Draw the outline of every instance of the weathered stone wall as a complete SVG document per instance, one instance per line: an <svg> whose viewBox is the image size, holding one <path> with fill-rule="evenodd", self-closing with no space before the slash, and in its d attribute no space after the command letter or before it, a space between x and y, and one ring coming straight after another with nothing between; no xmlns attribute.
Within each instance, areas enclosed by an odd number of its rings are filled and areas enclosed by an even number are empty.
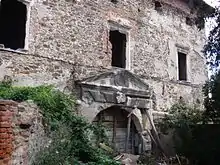
<svg viewBox="0 0 220 165"><path fill-rule="evenodd" d="M0 121L0 164L3 165L19 165L17 164L26 165L31 164L35 157L37 152L43 147L47 140L42 123L42 117L37 106L30 101L26 102L18 103L11 101L0 100L0 114L1 112Z"/></svg>
<svg viewBox="0 0 220 165"><path fill-rule="evenodd" d="M160 110L165 109L181 97L192 103L198 98L202 101L201 94L201 85L207 79L207 75L204 60L201 54L201 50L204 42L204 30L200 31L194 26L189 26L184 22L189 13L189 9L186 4L180 1L171 2L166 0L162 5L163 7L161 12L154 10L154 1L132 0L127 1L123 0L115 4L108 0L87 0L83 1L55 0L50 1L46 0L39 0L34 2L31 8L31 17L29 31L29 49L27 54L20 54L12 52L0 51L0 80L6 75L12 76L15 85L27 85L54 84L58 89L70 91L74 80L82 79L86 77L94 75L106 69L111 68L111 46L108 40L110 27L108 21L112 21L119 25L126 27L129 33L130 71L138 75L153 88L155 95L155 109ZM186 49L188 53L187 58L188 72L189 83L185 84L177 82L177 46ZM196 97L188 97L192 95Z"/></svg>
<svg viewBox="0 0 220 165"><path fill-rule="evenodd" d="M70 81L72 76L71 76L73 71L73 67L70 63L44 58L38 57L34 55L29 55L12 53L8 52L0 52L1 65L0 66L0 80L4 79L5 75L12 77L13 81L13 84L19 86L24 86L26 85L31 86L35 86L45 84L52 84L61 89L67 89L64 87L70 86L71 88Z"/></svg>
<svg viewBox="0 0 220 165"><path fill-rule="evenodd" d="M38 107L31 101L29 101L25 102L19 103L15 112L13 120L13 124L14 128L13 129L14 137L13 146L12 161L12 165L23 164L21 165L26 165L30 164L35 160L37 152L41 150L47 143L48 139L46 135L45 130L43 124L43 118Z"/></svg>

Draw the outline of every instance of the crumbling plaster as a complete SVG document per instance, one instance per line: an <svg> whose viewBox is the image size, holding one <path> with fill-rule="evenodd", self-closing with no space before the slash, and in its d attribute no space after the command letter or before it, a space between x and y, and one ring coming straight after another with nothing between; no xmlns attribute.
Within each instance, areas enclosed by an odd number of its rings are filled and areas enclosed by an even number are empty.
<svg viewBox="0 0 220 165"><path fill-rule="evenodd" d="M4 51L0 51L0 79L3 79L5 74L11 76L15 85L30 85L53 84L60 89L70 91L73 84L73 80L77 80L97 74L111 68L111 51L108 39L109 21L113 21L123 26L129 27L129 37L130 71L138 76L150 85L155 93L155 110L160 110L165 109L178 100L180 96L184 97L187 101L193 103L198 97L201 101L201 86L207 78L207 74L204 59L201 54L201 50L204 43L204 30L200 31L194 26L190 26L185 23L186 12L189 12L186 6L181 10L164 3L162 12L155 11L153 1L133 0L127 1L123 0L115 4L108 0L84 0L79 1L65 0L35 0L31 7L28 42L29 47L26 53L20 53ZM189 83L181 83L177 81L176 44L189 48L189 74L190 76ZM175 1L177 7L180 1ZM179 8L183 6L181 1Z"/></svg>

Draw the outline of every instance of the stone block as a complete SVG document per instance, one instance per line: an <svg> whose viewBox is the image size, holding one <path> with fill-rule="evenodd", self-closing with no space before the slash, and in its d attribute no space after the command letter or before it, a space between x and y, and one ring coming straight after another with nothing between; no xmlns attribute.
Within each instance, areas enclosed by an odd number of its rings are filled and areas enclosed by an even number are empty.
<svg viewBox="0 0 220 165"><path fill-rule="evenodd" d="M150 100L146 99L138 98L132 98L128 97L127 99L126 106L133 107L141 108L145 108L146 109L151 108L151 106L150 102L151 104Z"/></svg>

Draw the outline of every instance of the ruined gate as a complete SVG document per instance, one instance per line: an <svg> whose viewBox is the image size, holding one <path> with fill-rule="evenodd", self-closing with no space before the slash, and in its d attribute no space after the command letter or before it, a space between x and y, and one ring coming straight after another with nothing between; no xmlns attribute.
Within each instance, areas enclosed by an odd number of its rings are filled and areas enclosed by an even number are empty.
<svg viewBox="0 0 220 165"><path fill-rule="evenodd" d="M113 148L114 148L119 152L126 152L134 154L139 154L142 152L142 148L143 146L141 137L138 132L136 126L134 122L134 116L130 115L129 117L129 112L117 106L113 106L102 111L97 115L93 121L95 124L99 122L100 122L104 125L107 130L107 134L109 142Z"/></svg>
<svg viewBox="0 0 220 165"><path fill-rule="evenodd" d="M148 85L141 80L130 72L126 70L117 68L101 74L96 76L91 77L81 81L76 82L78 102L78 111L84 116L91 122L96 122L100 121L104 123L107 127L109 135L109 139L118 151L136 154L140 154L142 151L151 149L151 142L148 134L147 133L150 129L149 123L146 112L148 111L151 112L152 108L151 91Z"/></svg>

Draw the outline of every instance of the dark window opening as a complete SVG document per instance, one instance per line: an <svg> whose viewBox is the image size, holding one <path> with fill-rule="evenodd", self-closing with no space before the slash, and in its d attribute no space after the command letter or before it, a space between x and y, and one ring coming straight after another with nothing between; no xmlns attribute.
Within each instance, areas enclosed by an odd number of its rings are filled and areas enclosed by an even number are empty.
<svg viewBox="0 0 220 165"><path fill-rule="evenodd" d="M111 0L112 3L117 4L118 2L118 0Z"/></svg>
<svg viewBox="0 0 220 165"><path fill-rule="evenodd" d="M179 80L181 80L186 81L187 79L187 65L186 61L187 63L186 58L186 54L178 52L178 70L179 74L178 72L179 76Z"/></svg>
<svg viewBox="0 0 220 165"><path fill-rule="evenodd" d="M122 33L121 33L118 31L110 31L110 39L109 39L112 45L112 66L123 68L125 68L126 64L126 35Z"/></svg>
<svg viewBox="0 0 220 165"><path fill-rule="evenodd" d="M189 17L186 17L186 24L190 26L192 26L194 23L193 19Z"/></svg>
<svg viewBox="0 0 220 165"><path fill-rule="evenodd" d="M160 11L162 11L162 5L159 1L155 1L155 5L154 3L155 7L155 10Z"/></svg>
<svg viewBox="0 0 220 165"><path fill-rule="evenodd" d="M26 27L26 20L27 12L26 5L16 0L1 0L0 11L0 20L1 24L0 27L0 44L3 44L5 48L10 48L15 50L20 48L24 48L25 43Z"/></svg>

